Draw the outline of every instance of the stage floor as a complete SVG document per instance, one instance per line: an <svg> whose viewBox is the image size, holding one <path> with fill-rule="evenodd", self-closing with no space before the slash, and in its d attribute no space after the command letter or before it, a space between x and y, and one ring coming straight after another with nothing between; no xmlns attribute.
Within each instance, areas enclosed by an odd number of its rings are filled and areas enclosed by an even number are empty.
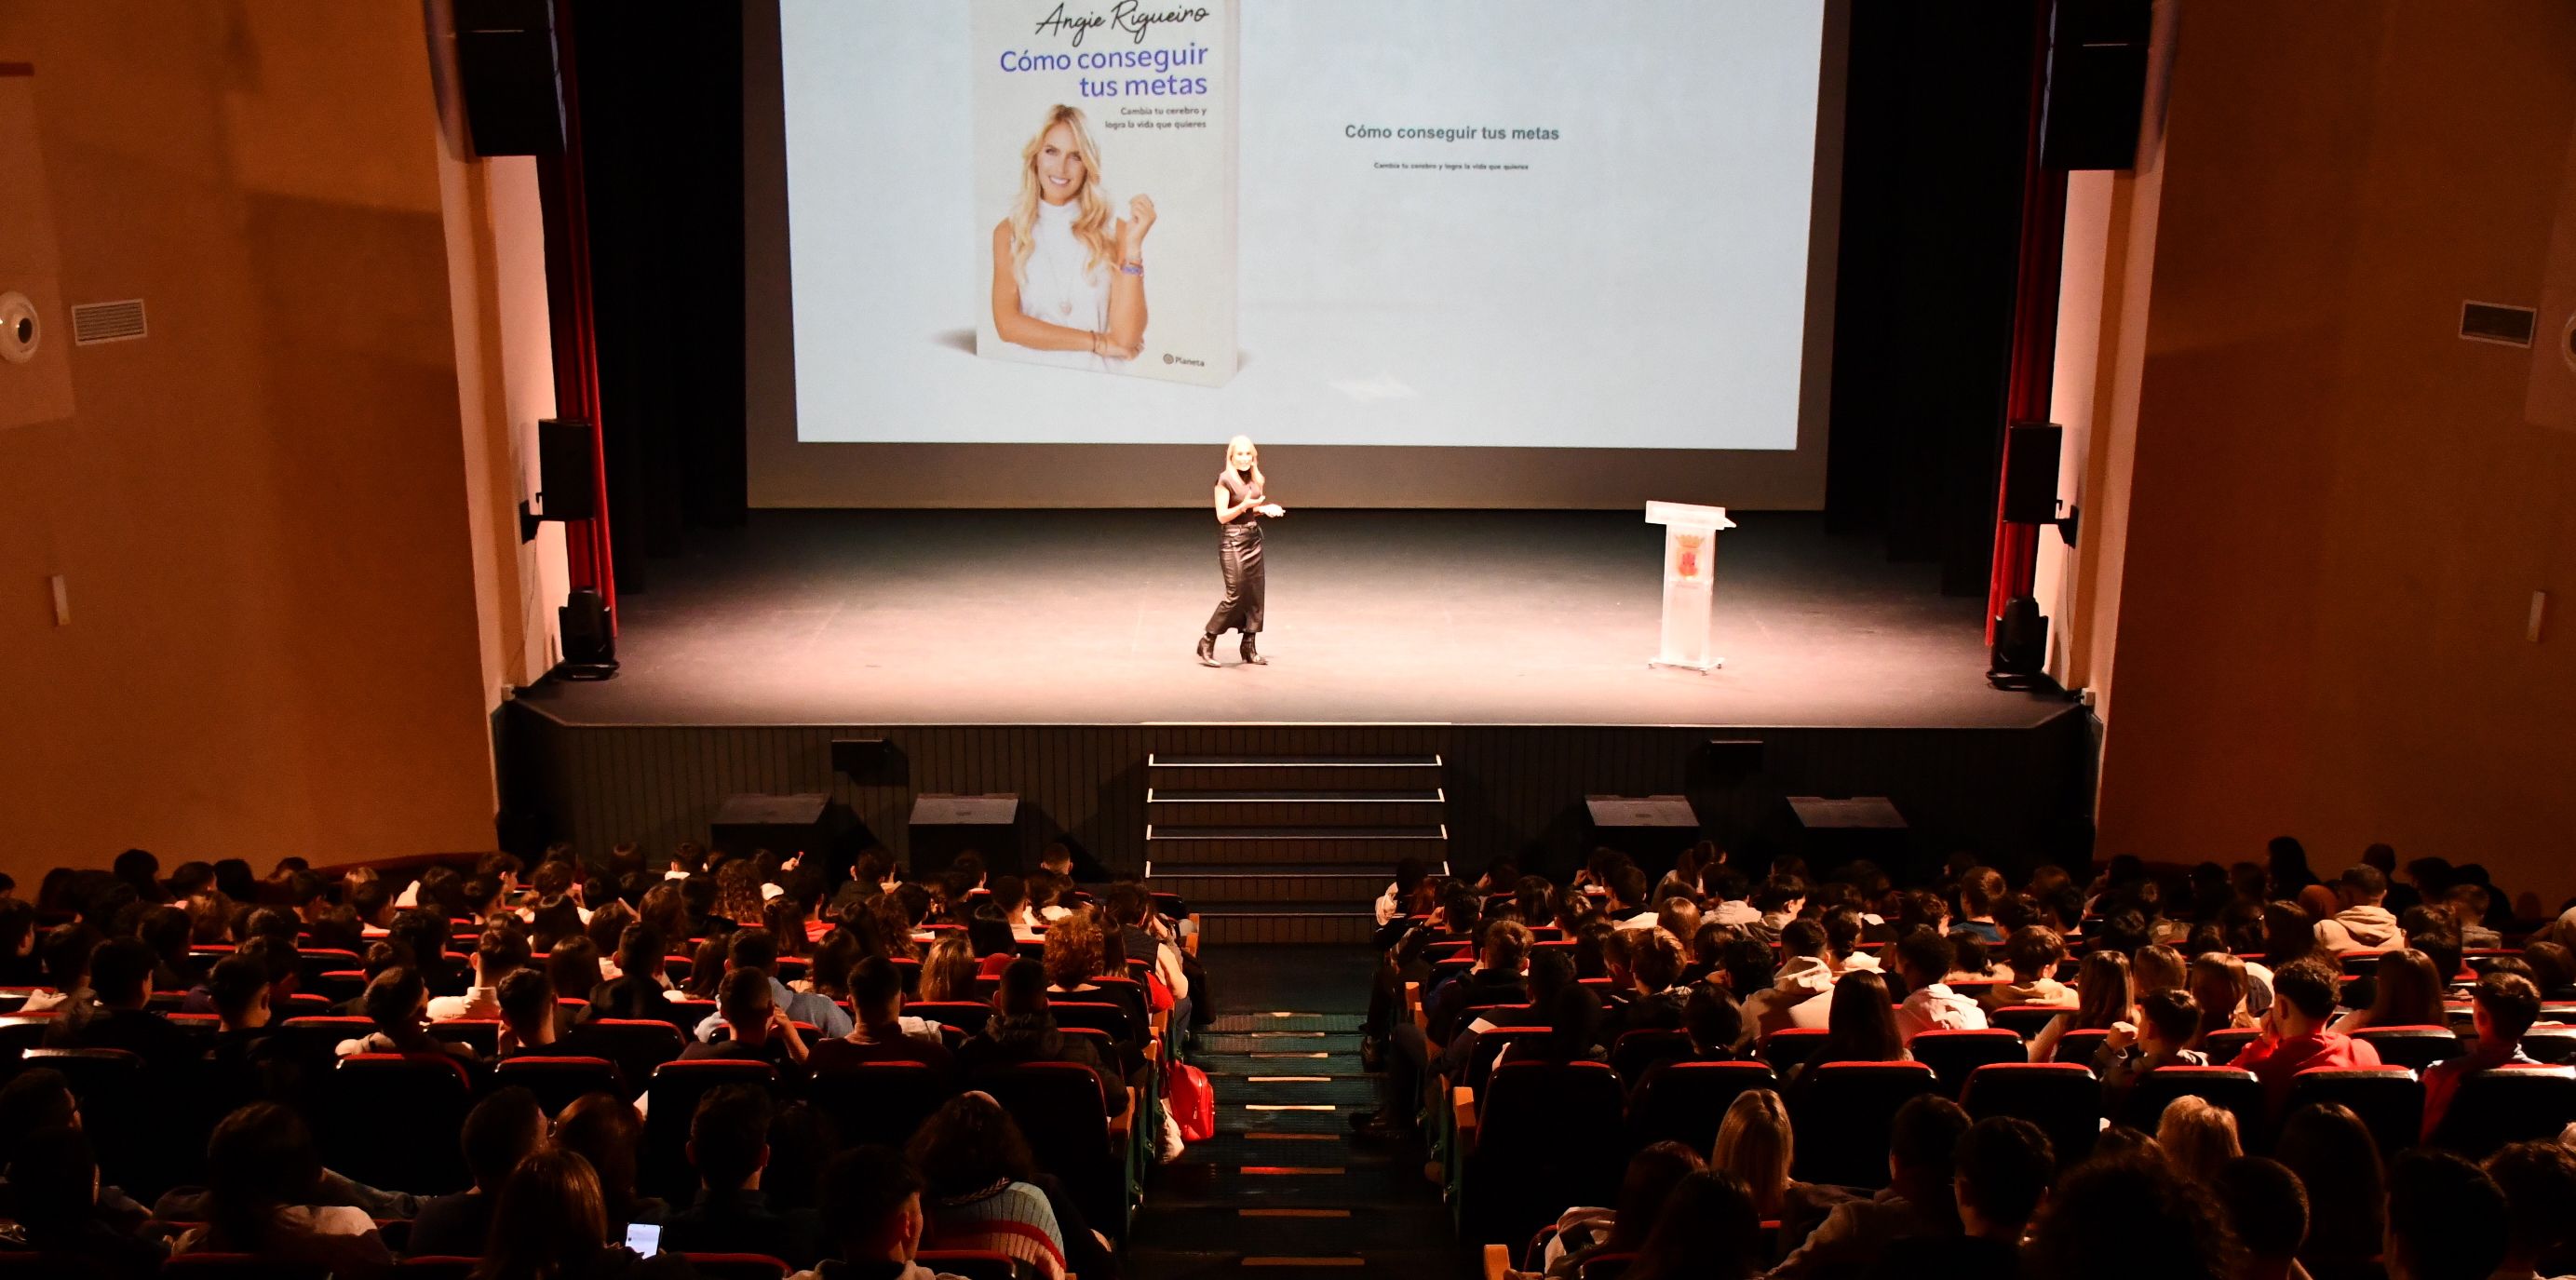
<svg viewBox="0 0 2576 1280"><path fill-rule="evenodd" d="M1231 634L1220 645L1223 669L1199 667L1190 650L1221 591L1213 524L1204 511L1019 512L767 511L687 560L655 563L652 587L623 597L618 678L598 683L545 682L522 697L566 724L1274 724L1687 725L1754 727L2032 727L2067 709L2062 697L1998 692L1985 685L1979 601L1939 596L1933 567L1888 564L1876 538L1831 539L1815 514L1745 512L1721 544L1715 635L1725 668L1709 674L1647 667L1659 629L1661 532L1636 513L1299 511L1268 528L1267 667L1239 666Z"/></svg>

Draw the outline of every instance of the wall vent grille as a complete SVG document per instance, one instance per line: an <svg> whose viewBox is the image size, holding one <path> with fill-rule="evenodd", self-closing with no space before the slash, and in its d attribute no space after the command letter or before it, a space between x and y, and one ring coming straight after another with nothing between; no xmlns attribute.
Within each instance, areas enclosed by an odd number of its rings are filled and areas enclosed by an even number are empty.
<svg viewBox="0 0 2576 1280"><path fill-rule="evenodd" d="M77 305L72 308L74 344L82 346L107 342L145 338L147 334L145 304L141 299Z"/></svg>

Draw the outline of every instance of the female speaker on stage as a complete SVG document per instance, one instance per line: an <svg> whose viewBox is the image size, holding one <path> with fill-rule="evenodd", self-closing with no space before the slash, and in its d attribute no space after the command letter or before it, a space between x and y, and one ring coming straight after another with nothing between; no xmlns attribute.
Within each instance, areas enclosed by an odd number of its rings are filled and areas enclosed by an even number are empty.
<svg viewBox="0 0 2576 1280"><path fill-rule="evenodd" d="M1214 512L1220 527L1220 565L1226 592L1207 624L1196 651L1202 665L1218 666L1213 649L1220 634L1231 627L1242 632L1241 655L1246 664L1267 665L1256 649L1256 637L1263 625L1265 586L1260 519L1284 517L1284 508L1267 500L1256 447L1248 437L1236 436L1227 444L1227 465L1220 473L1213 490Z"/></svg>

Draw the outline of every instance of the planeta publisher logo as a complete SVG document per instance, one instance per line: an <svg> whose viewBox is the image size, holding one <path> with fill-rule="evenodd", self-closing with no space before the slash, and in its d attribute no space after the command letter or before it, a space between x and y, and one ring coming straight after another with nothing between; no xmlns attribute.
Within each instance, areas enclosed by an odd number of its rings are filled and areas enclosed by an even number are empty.
<svg viewBox="0 0 2576 1280"><path fill-rule="evenodd" d="M1167 352L1162 357L1164 363L1168 365L1176 364L1197 367L1204 367L1203 361Z"/></svg>

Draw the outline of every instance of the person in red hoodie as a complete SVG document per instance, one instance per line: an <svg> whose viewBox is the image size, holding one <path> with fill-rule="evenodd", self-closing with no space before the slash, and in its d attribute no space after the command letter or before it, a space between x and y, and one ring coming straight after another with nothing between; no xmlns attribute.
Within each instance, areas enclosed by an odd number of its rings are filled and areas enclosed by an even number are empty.
<svg viewBox="0 0 2576 1280"><path fill-rule="evenodd" d="M2321 961L2306 958L2283 966L2273 977L2274 1000L2262 1019L2262 1035L2240 1053L2233 1065L2252 1071L2265 1085L2270 1112L2280 1115L2289 1099L2295 1073L2312 1068L2357 1068L2383 1065L2372 1045L2326 1028L2336 1006L2339 987L2337 973Z"/></svg>
<svg viewBox="0 0 2576 1280"><path fill-rule="evenodd" d="M2431 1065L2422 1072L2425 1094L2422 1135L2429 1144L2464 1079L2497 1067L2537 1065L2522 1049L2523 1037L2540 1013L2542 1002L2538 987L2516 973L2490 973L2481 978L2473 992L2472 1007L2476 1038L2474 1046L2466 1052Z"/></svg>

